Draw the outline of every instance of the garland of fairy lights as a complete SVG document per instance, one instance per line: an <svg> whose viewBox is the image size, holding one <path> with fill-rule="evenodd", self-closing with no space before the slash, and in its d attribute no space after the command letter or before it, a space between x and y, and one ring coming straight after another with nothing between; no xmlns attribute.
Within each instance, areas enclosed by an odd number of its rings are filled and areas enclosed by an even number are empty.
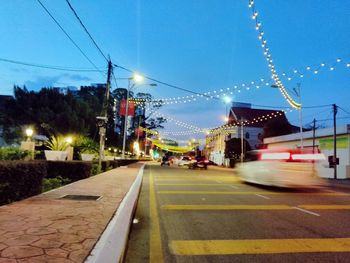
<svg viewBox="0 0 350 263"><path fill-rule="evenodd" d="M160 98L152 100L140 98L133 98L129 100L134 101L136 105L143 105L147 104L156 105L164 105L181 104L192 103L203 99L207 100L214 99L218 99L223 100L227 96L244 91L248 91L262 88L263 87L269 87L273 84L266 78L260 78L260 79L235 85L227 88L209 91L205 92L202 94L191 95L166 98ZM339 66L343 66L350 69L350 63L345 61L346 60L342 58L338 58L332 61L326 62L311 66L306 66L302 69L294 69L288 73L284 72L280 75L287 81L290 81L296 78L302 79L308 74L316 75L327 70L332 72L341 67Z"/></svg>
<svg viewBox="0 0 350 263"><path fill-rule="evenodd" d="M267 114L254 118L251 120L246 120L242 122L237 122L233 124L229 124L223 125L219 127L213 128L199 128L197 127L194 129L189 130L185 131L170 131L166 132L160 131L161 136L166 135L178 136L189 135L199 133L205 133L205 134L210 136L224 133L229 134L233 132L235 127L246 126L250 124L256 124L254 123L264 122L268 120L282 116L284 112L285 113L294 111L291 109L286 109L288 110L277 111ZM191 125L186 124L181 122L179 122L176 124L185 128L190 128ZM159 113L159 116L161 116L166 118L167 117Z"/></svg>
<svg viewBox="0 0 350 263"><path fill-rule="evenodd" d="M249 5L248 5L252 12L252 19L255 20L256 29L258 33L258 38L261 43L264 52L263 53L265 57L268 62L268 65L270 69L271 74L276 86L278 87L282 95L291 106L296 109L300 109L301 108L301 104L295 101L288 93L282 82L279 77L275 68L270 50L270 48L268 47L266 38L264 36L264 32L262 29L262 25L261 21L259 21L258 17L258 13L256 10L255 5L253 0L249 0Z"/></svg>

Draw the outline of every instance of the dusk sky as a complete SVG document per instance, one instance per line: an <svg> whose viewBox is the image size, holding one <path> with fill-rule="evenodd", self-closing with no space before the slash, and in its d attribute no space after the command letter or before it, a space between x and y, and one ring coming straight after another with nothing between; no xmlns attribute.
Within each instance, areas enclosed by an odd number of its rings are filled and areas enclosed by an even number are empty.
<svg viewBox="0 0 350 263"><path fill-rule="evenodd" d="M112 62L163 82L198 93L228 91L228 95L235 101L265 106L275 109L290 107L279 91L265 84L273 84L269 70L247 0L143 0L69 0L104 54L110 55ZM309 124L315 117L323 126L330 126L332 117L331 106L320 106L334 104L340 105L338 124L350 123L350 1L328 0L256 0L254 3L277 71L286 87L291 90L300 83L304 125ZM3 59L28 63L78 69L93 69L92 65L69 40L36 0L12 0L0 2L0 36L0 94L12 94L14 84L37 90L44 86L78 86L106 82L106 75L100 72L62 71L38 68L4 62ZM222 125L226 107L222 100L199 98L195 101L162 106L160 113L179 121L203 128L211 128ZM40 0L95 65L105 72L106 62L86 34L64 0ZM155 87L141 85L136 91L151 93L156 98L181 98L176 100L182 101L192 94L163 85ZM130 73L116 67L114 71L116 78L130 78ZM298 125L298 112L294 110L286 115L292 124ZM183 131L189 129L175 125L173 121L166 125L168 131ZM127 87L126 80L118 80L118 87ZM291 93L292 97L298 101L298 97ZM112 89L116 88L114 81Z"/></svg>

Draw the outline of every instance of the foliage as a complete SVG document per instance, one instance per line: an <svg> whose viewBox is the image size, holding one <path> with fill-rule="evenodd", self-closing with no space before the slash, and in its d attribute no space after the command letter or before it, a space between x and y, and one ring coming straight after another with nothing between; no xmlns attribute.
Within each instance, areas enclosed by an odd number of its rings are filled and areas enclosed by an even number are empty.
<svg viewBox="0 0 350 263"><path fill-rule="evenodd" d="M30 156L31 152L27 150L23 150L17 147L2 147L4 148L0 148L0 160L23 160L28 156Z"/></svg>
<svg viewBox="0 0 350 263"><path fill-rule="evenodd" d="M81 136L77 138L74 146L76 149L77 147L80 152L80 153L95 154L99 153L99 144L89 137L83 136Z"/></svg>
<svg viewBox="0 0 350 263"><path fill-rule="evenodd" d="M96 117L100 110L98 99L94 98L94 93L84 97L84 91L82 91L82 97L76 98L71 92L65 95L60 93L56 90L51 88L43 88L38 92L28 91L25 87L21 88L15 85L14 90L14 98L10 99L6 101L0 118L0 126L2 126L4 131L4 138L7 143L11 143L18 140L21 135L21 126L29 124L36 127L37 133L48 136L52 134L58 133L62 134L71 133L87 134L94 135L96 131Z"/></svg>
<svg viewBox="0 0 350 263"><path fill-rule="evenodd" d="M58 188L62 186L70 183L70 180L66 178L62 178L61 176L58 176L54 178L45 178L43 179L43 183L42 192L45 192L53 189Z"/></svg>
<svg viewBox="0 0 350 263"><path fill-rule="evenodd" d="M45 146L49 149L55 151L64 151L68 148L69 144L62 135L57 135L59 136L51 136L49 140L45 142Z"/></svg>
<svg viewBox="0 0 350 263"><path fill-rule="evenodd" d="M263 136L264 138L278 136L289 134L293 132L293 126L290 124L284 114L281 116L277 118L274 118L270 120L264 125L263 132Z"/></svg>
<svg viewBox="0 0 350 263"><path fill-rule="evenodd" d="M41 193L42 189L42 180L46 175L46 171L47 167L45 162L31 161L0 161L0 205L24 199Z"/></svg>
<svg viewBox="0 0 350 263"><path fill-rule="evenodd" d="M92 166L91 162L77 161L48 161L47 164L48 165L47 170L47 178L56 178L60 176L65 179L69 179L72 183L73 182L90 177L92 170Z"/></svg>

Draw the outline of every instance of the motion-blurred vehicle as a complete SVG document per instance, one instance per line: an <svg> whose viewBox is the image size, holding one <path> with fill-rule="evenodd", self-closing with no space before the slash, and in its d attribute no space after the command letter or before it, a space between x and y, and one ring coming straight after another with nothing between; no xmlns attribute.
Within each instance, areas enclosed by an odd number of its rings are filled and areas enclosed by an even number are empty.
<svg viewBox="0 0 350 263"><path fill-rule="evenodd" d="M189 164L192 160L193 159L189 156L183 156L177 163L178 166L188 166Z"/></svg>
<svg viewBox="0 0 350 263"><path fill-rule="evenodd" d="M170 166L170 162L169 157L165 156L162 158L161 165L161 166L166 165Z"/></svg>
<svg viewBox="0 0 350 263"><path fill-rule="evenodd" d="M208 161L205 157L197 157L189 163L188 166L189 169L195 169L197 168L204 169L206 170L209 163L209 159Z"/></svg>
<svg viewBox="0 0 350 263"><path fill-rule="evenodd" d="M291 188L310 188L319 187L324 184L318 174L316 167L318 161L325 159L324 154L317 152L313 153L312 150L290 149L285 150L258 150L247 152L246 158L246 162L237 165L236 172L241 179L246 182L264 185Z"/></svg>

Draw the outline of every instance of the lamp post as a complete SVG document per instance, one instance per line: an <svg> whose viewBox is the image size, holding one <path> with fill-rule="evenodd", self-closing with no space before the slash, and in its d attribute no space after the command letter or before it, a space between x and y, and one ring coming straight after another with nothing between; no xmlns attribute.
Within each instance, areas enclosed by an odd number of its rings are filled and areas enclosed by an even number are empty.
<svg viewBox="0 0 350 263"><path fill-rule="evenodd" d="M32 138L33 132L34 132L32 128L27 128L25 131L27 137L27 141L31 141L31 136Z"/></svg>
<svg viewBox="0 0 350 263"><path fill-rule="evenodd" d="M125 157L125 150L127 133L128 117L128 109L129 105L128 100L129 102L129 96L130 90L134 87L136 83L139 83L143 81L144 77L141 75L135 73L131 78L128 78L128 87L126 97L126 103L125 116L124 123L123 140L122 155L122 159L126 158ZM132 80L135 83L131 83Z"/></svg>

